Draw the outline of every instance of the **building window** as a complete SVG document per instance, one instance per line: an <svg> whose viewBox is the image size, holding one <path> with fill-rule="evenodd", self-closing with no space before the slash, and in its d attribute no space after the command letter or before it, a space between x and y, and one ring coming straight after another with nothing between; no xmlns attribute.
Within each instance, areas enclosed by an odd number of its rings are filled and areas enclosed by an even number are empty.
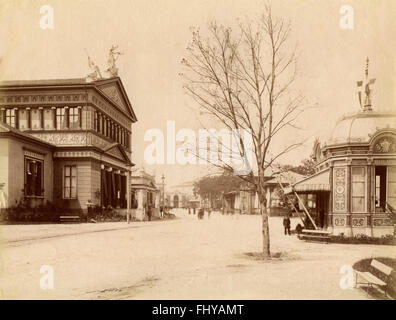
<svg viewBox="0 0 396 320"><path fill-rule="evenodd" d="M98 117L98 113L96 110L94 113L94 130L97 131Z"/></svg>
<svg viewBox="0 0 396 320"><path fill-rule="evenodd" d="M16 127L16 120L15 109L6 109L6 124L7 124L12 127Z"/></svg>
<svg viewBox="0 0 396 320"><path fill-rule="evenodd" d="M70 128L74 128L79 127L79 109L76 107L71 107L73 108L69 108L69 126Z"/></svg>
<svg viewBox="0 0 396 320"><path fill-rule="evenodd" d="M25 157L25 196L43 196L43 162L39 160Z"/></svg>
<svg viewBox="0 0 396 320"><path fill-rule="evenodd" d="M352 188L351 192L352 196L352 212L365 212L365 196L366 192L365 183L366 176L365 173L365 167L352 167L351 174L351 178Z"/></svg>
<svg viewBox="0 0 396 320"><path fill-rule="evenodd" d="M389 166L387 167L388 173L388 183L387 200L387 204L393 207L394 208L396 208L396 166Z"/></svg>
<svg viewBox="0 0 396 320"><path fill-rule="evenodd" d="M98 123L97 127L98 129L98 133L102 133L103 128L102 125L102 116L100 112L98 115Z"/></svg>
<svg viewBox="0 0 396 320"><path fill-rule="evenodd" d="M42 121L42 117L41 110L37 109L33 109L32 111L31 109L31 128L36 130L37 129L41 129L42 127L41 128Z"/></svg>
<svg viewBox="0 0 396 320"><path fill-rule="evenodd" d="M66 127L66 121L65 112L65 108L57 108L56 111L56 125L57 129L61 129Z"/></svg>
<svg viewBox="0 0 396 320"><path fill-rule="evenodd" d="M64 190L63 195L64 193L64 198L76 198L77 184L77 179L76 175L77 169L75 165L68 165L64 166Z"/></svg>

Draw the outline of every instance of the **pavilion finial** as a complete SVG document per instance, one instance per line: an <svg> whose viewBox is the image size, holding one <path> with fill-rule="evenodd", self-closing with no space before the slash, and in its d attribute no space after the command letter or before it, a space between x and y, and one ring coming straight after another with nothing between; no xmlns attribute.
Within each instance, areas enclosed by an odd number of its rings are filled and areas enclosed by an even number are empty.
<svg viewBox="0 0 396 320"><path fill-rule="evenodd" d="M374 84L376 79L375 78L368 80L368 78L369 58L367 57L366 61L365 76L365 83L364 88L365 86L365 96L364 105L362 102L362 93L361 89L363 86L363 81L358 81L357 84L358 88L360 88L359 92L358 90L359 103L363 111L370 111L372 110L371 97L372 89L370 89L370 85Z"/></svg>
<svg viewBox="0 0 396 320"><path fill-rule="evenodd" d="M366 63L366 67L365 71L366 79L368 78L368 73L369 63L369 59L367 56Z"/></svg>

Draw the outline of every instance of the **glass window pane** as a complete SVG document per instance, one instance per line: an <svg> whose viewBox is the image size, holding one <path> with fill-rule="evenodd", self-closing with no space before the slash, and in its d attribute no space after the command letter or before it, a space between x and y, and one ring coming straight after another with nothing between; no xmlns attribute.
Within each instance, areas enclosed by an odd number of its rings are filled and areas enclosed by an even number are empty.
<svg viewBox="0 0 396 320"><path fill-rule="evenodd" d="M70 189L69 188L65 188L64 192L64 196L65 198L69 198L70 196Z"/></svg>
<svg viewBox="0 0 396 320"><path fill-rule="evenodd" d="M76 188L72 187L71 189L70 196L73 198L77 197L76 196Z"/></svg>
<svg viewBox="0 0 396 320"><path fill-rule="evenodd" d="M365 194L365 183L359 182L354 182L352 186L352 195L355 196L364 196Z"/></svg>
<svg viewBox="0 0 396 320"><path fill-rule="evenodd" d="M362 197L354 197L352 200L352 211L355 212L363 212L365 208L364 203L364 198Z"/></svg>
<svg viewBox="0 0 396 320"><path fill-rule="evenodd" d="M76 187L76 179L77 178L73 177L71 179L71 185L72 187Z"/></svg>
<svg viewBox="0 0 396 320"><path fill-rule="evenodd" d="M66 178L68 176L70 176L70 166L65 166L65 174Z"/></svg>
<svg viewBox="0 0 396 320"><path fill-rule="evenodd" d="M388 181L391 182L396 182L396 167L390 167L392 166L388 167Z"/></svg>
<svg viewBox="0 0 396 320"><path fill-rule="evenodd" d="M356 182L358 181L363 182L365 178L365 168L363 167L352 167L352 181Z"/></svg>
<svg viewBox="0 0 396 320"><path fill-rule="evenodd" d="M76 175L76 166L72 166L71 169L72 169L71 174L71 175L75 177Z"/></svg>

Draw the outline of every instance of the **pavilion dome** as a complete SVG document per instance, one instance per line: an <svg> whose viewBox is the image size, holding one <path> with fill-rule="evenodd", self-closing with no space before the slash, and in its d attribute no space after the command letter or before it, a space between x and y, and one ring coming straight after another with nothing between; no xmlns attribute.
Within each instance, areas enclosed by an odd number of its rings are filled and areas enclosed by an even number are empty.
<svg viewBox="0 0 396 320"><path fill-rule="evenodd" d="M326 142L326 146L353 143L368 143L373 135L377 132L384 129L396 129L396 112L379 112L370 110L366 110L348 115L342 116L337 122L330 137Z"/></svg>

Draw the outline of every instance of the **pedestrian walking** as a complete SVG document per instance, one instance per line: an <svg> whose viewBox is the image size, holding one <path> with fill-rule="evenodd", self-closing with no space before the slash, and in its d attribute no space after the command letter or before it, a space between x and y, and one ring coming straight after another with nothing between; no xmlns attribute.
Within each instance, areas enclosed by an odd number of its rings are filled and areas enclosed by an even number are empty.
<svg viewBox="0 0 396 320"><path fill-rule="evenodd" d="M289 216L290 215L286 215L283 220L284 232L285 235L291 235L290 230L291 222Z"/></svg>
<svg viewBox="0 0 396 320"><path fill-rule="evenodd" d="M160 207L160 217L162 220L164 216L164 212L163 214L164 209L162 205Z"/></svg>
<svg viewBox="0 0 396 320"><path fill-rule="evenodd" d="M151 207L147 202L145 207L146 211L145 209L146 212L146 215L147 221L151 221Z"/></svg>
<svg viewBox="0 0 396 320"><path fill-rule="evenodd" d="M203 219L204 215L204 211L203 208L200 208L198 212L198 219Z"/></svg>

